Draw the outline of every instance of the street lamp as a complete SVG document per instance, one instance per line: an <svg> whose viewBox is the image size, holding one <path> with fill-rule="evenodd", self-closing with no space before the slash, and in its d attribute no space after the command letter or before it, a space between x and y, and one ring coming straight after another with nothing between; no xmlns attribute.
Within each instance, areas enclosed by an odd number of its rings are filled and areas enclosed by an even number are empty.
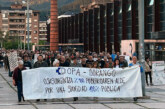
<svg viewBox="0 0 165 109"><path fill-rule="evenodd" d="M29 0L27 0L27 2L23 0L22 2L23 4L27 4L27 29L28 41L28 52L30 50L29 43L29 34L30 36L29 29Z"/></svg>

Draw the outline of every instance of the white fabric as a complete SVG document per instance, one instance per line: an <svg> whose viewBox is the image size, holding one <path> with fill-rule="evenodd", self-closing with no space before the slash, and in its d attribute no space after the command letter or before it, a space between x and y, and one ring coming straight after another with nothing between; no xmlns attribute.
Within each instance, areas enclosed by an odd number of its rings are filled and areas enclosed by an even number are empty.
<svg viewBox="0 0 165 109"><path fill-rule="evenodd" d="M164 61L156 61L152 62L152 68L153 76L152 74L153 80L153 84L156 85L161 85L165 84L165 66Z"/></svg>
<svg viewBox="0 0 165 109"><path fill-rule="evenodd" d="M40 68L28 70L23 71L22 75L23 77L23 93L26 100L41 99L65 98L76 97L99 97L116 98L137 97L141 97L142 95L141 82L141 75L139 66L134 66L134 67L122 69L97 69L83 68L63 67L59 68L55 67L44 68Z"/></svg>

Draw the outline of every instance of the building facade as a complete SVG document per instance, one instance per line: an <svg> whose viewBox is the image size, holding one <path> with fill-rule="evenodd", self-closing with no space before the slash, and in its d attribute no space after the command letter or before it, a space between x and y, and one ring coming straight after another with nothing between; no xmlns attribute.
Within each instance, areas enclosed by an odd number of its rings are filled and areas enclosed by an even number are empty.
<svg viewBox="0 0 165 109"><path fill-rule="evenodd" d="M19 39L23 42L27 43L28 39L27 32L27 12L26 7L20 4L13 4L9 7L0 7L0 30L4 32L5 35L8 31L9 32L9 36L14 37L19 37ZM30 13L29 23L30 27L30 43L38 44L39 28L39 12L37 11L31 10L29 11Z"/></svg>
<svg viewBox="0 0 165 109"><path fill-rule="evenodd" d="M39 24L39 41L46 41L47 43L47 21L40 21Z"/></svg>
<svg viewBox="0 0 165 109"><path fill-rule="evenodd" d="M138 11L138 0L110 0L110 2L105 4L100 4L92 8L86 9L86 8L80 13L70 17L66 18L61 18L59 21L59 34L59 46L62 45L66 45L66 47L69 40L78 44L83 44L83 50L84 52L89 50L90 51L100 52L104 51L109 52L116 51L116 52L120 51L121 45L121 41L124 40L137 40L139 37ZM165 0L145 0L145 39L149 40L153 39L157 40L158 39L163 40L161 39L165 39Z"/></svg>

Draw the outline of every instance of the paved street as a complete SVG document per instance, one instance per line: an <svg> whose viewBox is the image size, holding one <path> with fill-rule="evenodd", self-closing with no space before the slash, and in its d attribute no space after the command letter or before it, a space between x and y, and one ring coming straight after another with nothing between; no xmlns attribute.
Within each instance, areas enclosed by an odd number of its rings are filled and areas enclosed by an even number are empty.
<svg viewBox="0 0 165 109"><path fill-rule="evenodd" d="M34 101L28 101L20 103L17 102L17 98L16 87L15 88L12 84L12 78L10 77L8 77L8 73L3 69L1 67L0 72L0 109L107 109L120 108L124 108L128 109L128 108L132 109L143 108L159 108L165 109L165 85L163 86L157 86L147 87L146 92L147 90L147 95L150 96L150 99L141 99L137 101L139 102L134 102L131 98L125 99L120 99L114 100L116 99L99 98L98 102L94 101L93 98L79 98L79 100L75 102L74 103L72 98L68 99L63 99L65 100L60 99L48 100L47 102L43 102L43 101L37 103Z"/></svg>

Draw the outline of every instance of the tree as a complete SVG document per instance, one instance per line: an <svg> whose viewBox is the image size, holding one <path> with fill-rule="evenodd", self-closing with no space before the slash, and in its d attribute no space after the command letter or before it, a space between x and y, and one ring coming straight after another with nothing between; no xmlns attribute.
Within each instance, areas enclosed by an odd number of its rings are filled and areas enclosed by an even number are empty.
<svg viewBox="0 0 165 109"><path fill-rule="evenodd" d="M42 40L40 40L39 43L39 45L45 45L46 43L46 41Z"/></svg>

